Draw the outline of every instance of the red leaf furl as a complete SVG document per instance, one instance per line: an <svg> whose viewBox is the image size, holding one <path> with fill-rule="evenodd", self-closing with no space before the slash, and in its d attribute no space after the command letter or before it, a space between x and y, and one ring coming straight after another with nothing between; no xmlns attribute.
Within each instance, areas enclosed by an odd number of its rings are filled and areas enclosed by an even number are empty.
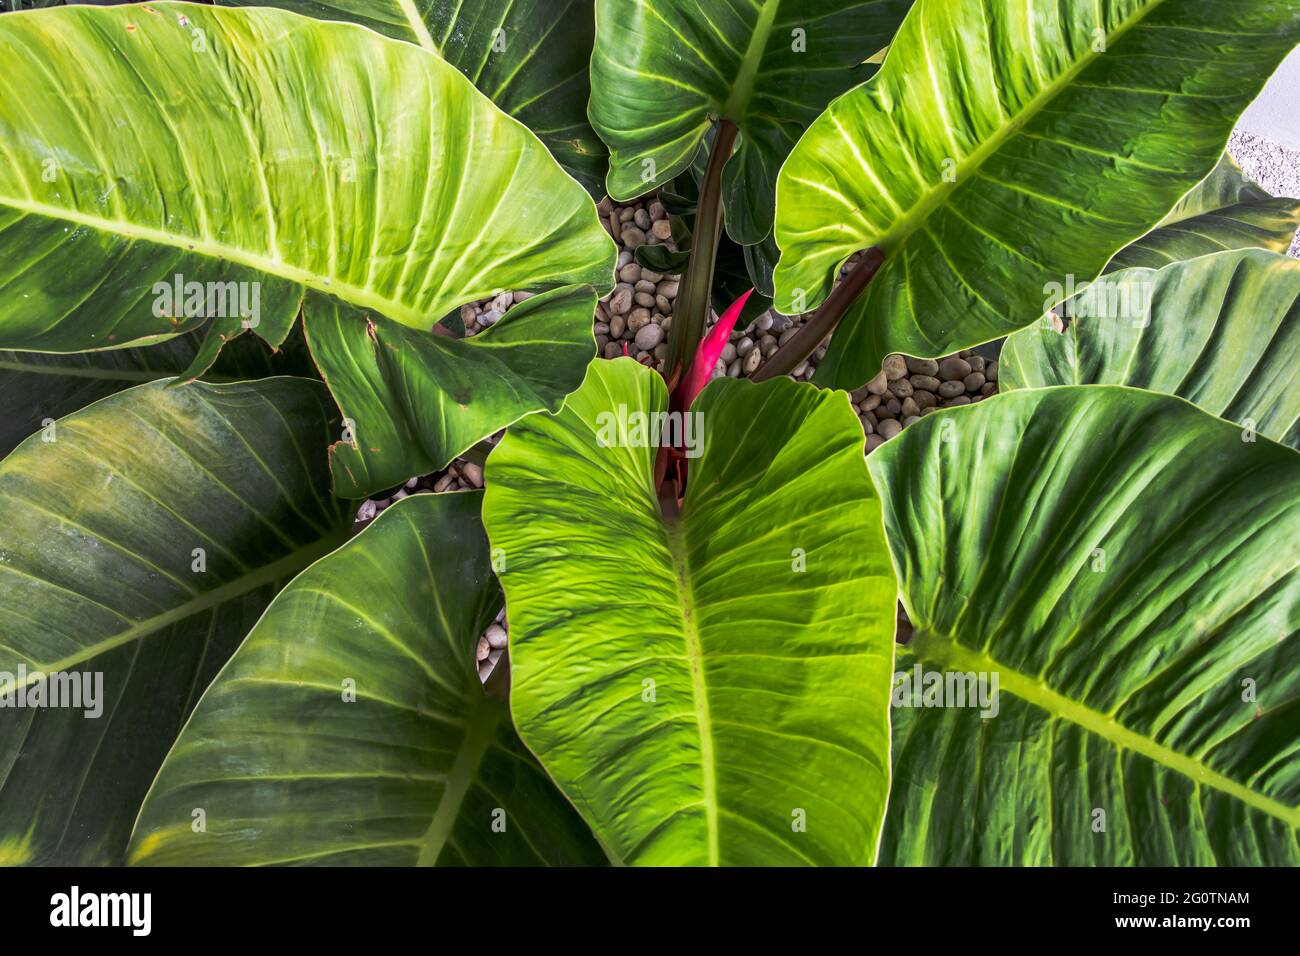
<svg viewBox="0 0 1300 956"><path fill-rule="evenodd" d="M680 408L684 410L689 408L694 399L709 381L712 372L726 344L753 289L751 288L727 308L699 346L686 376L679 387Z"/></svg>

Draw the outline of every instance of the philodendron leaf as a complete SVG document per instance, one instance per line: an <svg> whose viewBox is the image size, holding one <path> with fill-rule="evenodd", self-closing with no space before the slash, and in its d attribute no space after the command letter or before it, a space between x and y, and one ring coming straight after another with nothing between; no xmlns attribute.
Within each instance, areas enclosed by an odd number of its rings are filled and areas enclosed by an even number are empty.
<svg viewBox="0 0 1300 956"><path fill-rule="evenodd" d="M896 589L884 550L878 503L862 462L862 434L844 395L781 379L760 385L726 379L711 384L693 405L687 446L695 451L681 515L666 524L655 496L655 458L645 419L669 411L662 378L628 359L595 363L558 416L533 416L514 426L488 459L484 519L501 571L511 623L512 711L521 736L594 830L615 861L633 864L871 864L888 786L888 702Z"/></svg>
<svg viewBox="0 0 1300 956"><path fill-rule="evenodd" d="M1300 261L1260 249L1220 253L1170 265L1160 270L1127 269L1100 279L1075 299L1078 312L1063 334L1039 325L1016 332L1004 343L999 363L1000 390L1070 384L1121 384L1177 395L1210 412L1294 447L1300 446L1300 367Z"/></svg>
<svg viewBox="0 0 1300 956"><path fill-rule="evenodd" d="M538 135L561 165L597 198L603 195L608 153L586 117L590 89L588 67L594 36L593 0L439 0L261 0L216 0L221 5L278 7L308 16L359 23L388 36L414 43L439 54L465 74L483 94Z"/></svg>
<svg viewBox="0 0 1300 956"><path fill-rule="evenodd" d="M328 394L321 383L287 377L250 383L169 388L164 381L137 386L97 402L30 437L0 463L0 498L6 513L0 529L0 805L0 863L110 864L120 862L137 809L158 767L199 694L284 581L343 541L351 521L341 502L331 497L323 445L335 429ZM83 707L51 705L77 686Z"/></svg>
<svg viewBox="0 0 1300 956"><path fill-rule="evenodd" d="M311 294L305 306L305 324L311 349L344 413L348 433L330 448L336 492L351 498L445 466L449 449L467 449L515 418L520 407L558 410L596 350L592 323L593 293L590 287L572 287L544 293L513 307L497 324L468 340L431 335L344 305L329 296Z"/></svg>
<svg viewBox="0 0 1300 956"><path fill-rule="evenodd" d="M280 593L205 694L168 756L146 800L133 835L128 862L155 865L435 865L602 864L606 859L590 832L516 737L505 702L487 696L474 668L474 645L502 605L479 515L481 492L411 496L388 509L358 536L305 571ZM194 807L203 808L205 829L194 828Z"/></svg>
<svg viewBox="0 0 1300 956"><path fill-rule="evenodd" d="M351 24L323 22L272 9L233 9L161 2L112 8L76 7L8 15L0 21L0 151L0 282L0 347L64 351L145 341L189 327L164 315L154 283L206 284L238 274L237 291L289 285L336 298L422 335L456 306L500 291L564 289L594 299L611 288L615 251L590 199L525 127L502 112L436 54ZM498 428L541 407L521 385L518 401L501 402L499 390L487 396ZM362 455L370 432L391 427L351 413L359 396L338 394ZM422 441L444 461L463 451L446 436L466 429L451 424ZM564 356L575 388L594 347L571 340ZM372 467L378 485L394 483L418 471L415 460ZM444 403L450 415L486 418L472 393ZM437 369L408 362L424 393L438 391ZM338 342L316 356L327 378L336 372L323 357L348 351ZM397 395L369 396L364 405L398 404Z"/></svg>
<svg viewBox="0 0 1300 956"><path fill-rule="evenodd" d="M1300 224L1300 199L1274 197L1257 185L1247 180L1231 156L1225 152L1213 172L1179 203L1154 230L1118 252L1106 267L1108 273L1131 267L1160 268L1172 262L1232 249L1261 248L1286 254Z"/></svg>
<svg viewBox="0 0 1300 956"><path fill-rule="evenodd" d="M610 149L609 194L619 200L634 198L671 180L690 165L715 120L728 119L740 128L742 139L722 174L727 234L744 245L759 242L772 231L776 173L797 139L829 101L866 77L861 61L890 41L912 0L718 0L596 0L596 42L591 61L591 120Z"/></svg>
<svg viewBox="0 0 1300 956"><path fill-rule="evenodd" d="M61 417L81 409L92 402L138 384L176 376L191 367L205 342L201 332L190 332L154 346L65 354L26 352L0 352L0 407L6 411L0 422L0 459L21 441ZM226 345L204 379L211 382L264 377L277 374L312 374L311 363L300 335L291 340L281 352L273 354L253 335L244 334Z"/></svg>
<svg viewBox="0 0 1300 956"><path fill-rule="evenodd" d="M875 376L886 353L935 356L997 338L1029 323L1054 303L1047 291L1074 276L1079 285L1095 279L1115 252L1151 229L1216 164L1236 118L1300 37L1300 9L1287 0L916 0L875 78L835 101L809 129L783 167L778 183L776 307L792 314L813 308L825 298L841 265L861 248L880 247L885 264L838 327L816 381L838 387L855 387Z"/></svg>
<svg viewBox="0 0 1300 956"><path fill-rule="evenodd" d="M929 706L895 706L894 781L881 860L892 864L1139 865L1300 863L1300 758L1297 757L1297 705L1300 704L1300 456L1178 399L1119 386L1058 387L1001 394L976 406L930 415L870 455L904 603L915 629L905 664L966 677L998 695L982 710L959 705L957 680L941 677L954 696L932 693ZM917 704L915 685L895 702Z"/></svg>

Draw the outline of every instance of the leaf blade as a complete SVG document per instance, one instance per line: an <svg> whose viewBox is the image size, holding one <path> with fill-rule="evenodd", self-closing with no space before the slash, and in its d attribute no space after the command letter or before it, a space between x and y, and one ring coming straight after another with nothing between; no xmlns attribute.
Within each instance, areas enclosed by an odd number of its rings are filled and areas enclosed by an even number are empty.
<svg viewBox="0 0 1300 956"><path fill-rule="evenodd" d="M502 578L511 611L513 712L521 734L618 862L645 864L871 863L885 791L885 692L891 665L895 591L881 548L861 548L862 539L881 544L872 491L861 472L861 435L842 396L782 383L714 382L697 399L705 453L692 461L687 496L679 523L664 525L655 493L653 445L597 439L602 414L666 411L668 398L661 380L627 360L593 364L584 385L554 418L533 417L517 425L488 460L485 524L506 565ZM816 506L770 508L780 488L820 489ZM781 595L765 601L743 585L758 573ZM769 430L742 427L776 406L784 410ZM599 653L577 650L593 631L603 635ZM628 599L610 603L605 583L613 578ZM797 809L807 812L807 832L795 828ZM845 681L865 691L844 699Z"/></svg>

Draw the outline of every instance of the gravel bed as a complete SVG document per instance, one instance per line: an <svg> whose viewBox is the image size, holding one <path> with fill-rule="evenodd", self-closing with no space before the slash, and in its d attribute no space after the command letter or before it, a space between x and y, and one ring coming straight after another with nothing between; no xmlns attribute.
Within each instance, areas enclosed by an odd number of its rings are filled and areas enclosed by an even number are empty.
<svg viewBox="0 0 1300 956"><path fill-rule="evenodd" d="M895 354L888 355L878 376L850 395L866 434L866 449L868 453L923 417L941 409L977 403L997 392L998 363L969 349L938 359L921 359Z"/></svg>
<svg viewBox="0 0 1300 956"><path fill-rule="evenodd" d="M1257 183L1272 195L1300 198L1300 149L1287 147L1241 130L1235 130L1230 137L1228 149L1248 179ZM1300 258L1300 230L1292 241L1290 252L1291 257Z"/></svg>
<svg viewBox="0 0 1300 956"><path fill-rule="evenodd" d="M388 507L413 494L469 490L483 487L483 472L481 465L459 458L441 471L408 479L400 489L385 497L368 499L359 504L354 521L354 533L359 531Z"/></svg>

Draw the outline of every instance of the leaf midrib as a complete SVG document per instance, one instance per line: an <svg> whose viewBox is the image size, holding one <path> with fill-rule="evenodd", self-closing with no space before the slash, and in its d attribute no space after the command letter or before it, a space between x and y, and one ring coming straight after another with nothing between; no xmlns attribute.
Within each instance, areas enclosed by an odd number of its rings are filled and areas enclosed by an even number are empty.
<svg viewBox="0 0 1300 956"><path fill-rule="evenodd" d="M1047 84L1014 116L1006 116L1000 129L957 165L951 182L942 182L873 242L887 252L898 249L912 234L925 225L929 218L973 171L977 171L1011 139L1059 95L1065 91L1081 73L1102 55L1089 45L1086 54L1053 81ZM1158 8L1165 0L1150 0L1147 4L1137 10L1112 33L1106 36L1105 48L1108 52L1114 43ZM918 15L918 8L914 7L910 15Z"/></svg>
<svg viewBox="0 0 1300 956"><path fill-rule="evenodd" d="M723 115L739 124L745 119L753 93L757 73L762 61L781 0L764 0L727 100L721 111Z"/></svg>
<svg viewBox="0 0 1300 956"><path fill-rule="evenodd" d="M419 46L437 55L441 55L424 20L420 15L413 0L397 0L397 4L407 20Z"/></svg>
<svg viewBox="0 0 1300 956"><path fill-rule="evenodd" d="M479 697L466 720L465 733L446 778L444 789L429 826L421 840L421 847L417 861L417 866L432 866L436 864L449 839L466 797L486 753L494 738L496 728L503 715L503 707L480 690Z"/></svg>
<svg viewBox="0 0 1300 956"><path fill-rule="evenodd" d="M1217 790L1294 828L1300 828L1300 808L1291 807L1247 787L1191 758L1127 728L1111 717L1094 710L1053 690L1040 681L1007 667L985 653L974 651L950 639L917 630L910 645L913 654L939 666L965 671L997 672L1000 688L1057 718L1064 719L1100 737L1116 747L1137 753L1201 785Z"/></svg>
<svg viewBox="0 0 1300 956"><path fill-rule="evenodd" d="M321 276L282 260L198 237L172 233L126 221L97 216L28 199L0 196L0 205L24 213L73 223L100 232L192 252L257 270L267 275L278 277L346 301L361 308L370 308L386 317L409 327L423 330L433 322L423 312L407 304L386 297L371 288L340 281L328 276ZM435 307L429 314L439 313Z"/></svg>
<svg viewBox="0 0 1300 956"><path fill-rule="evenodd" d="M40 671L29 671L23 686L31 684L39 674L63 671L80 666L121 646L144 639L165 628L297 572L332 551L346 540L348 531L344 530L323 537L245 575L195 597L171 609L138 622L107 639L84 647L74 654L41 666ZM0 689L7 694L19 686L16 682Z"/></svg>
<svg viewBox="0 0 1300 956"><path fill-rule="evenodd" d="M693 702L700 736L700 754L702 777L702 803L705 813L707 841L707 865L720 866L716 758L714 752L712 723L704 671L703 653L696 618L694 594L691 583L684 530L678 521L666 525L665 536L677 583L683 620L683 635L686 647L686 659L691 678Z"/></svg>

